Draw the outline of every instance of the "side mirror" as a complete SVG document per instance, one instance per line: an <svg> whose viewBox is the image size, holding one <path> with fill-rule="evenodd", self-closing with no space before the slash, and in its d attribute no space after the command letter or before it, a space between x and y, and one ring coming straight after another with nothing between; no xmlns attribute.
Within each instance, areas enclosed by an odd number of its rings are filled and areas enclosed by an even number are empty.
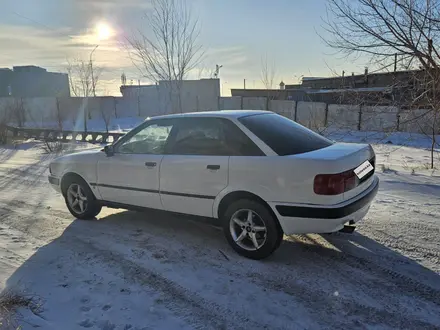
<svg viewBox="0 0 440 330"><path fill-rule="evenodd" d="M107 157L110 157L114 155L114 150L112 145L108 145L104 147L103 151L106 153Z"/></svg>

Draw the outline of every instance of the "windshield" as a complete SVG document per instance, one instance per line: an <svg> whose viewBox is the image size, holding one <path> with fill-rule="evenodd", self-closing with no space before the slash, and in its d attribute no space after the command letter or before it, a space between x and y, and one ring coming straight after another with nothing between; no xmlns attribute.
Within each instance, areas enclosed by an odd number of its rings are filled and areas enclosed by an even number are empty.
<svg viewBox="0 0 440 330"><path fill-rule="evenodd" d="M334 143L326 138L283 116L275 114L261 114L259 115L253 115L239 118L240 122L278 154L282 156L299 154L317 150L330 146Z"/></svg>

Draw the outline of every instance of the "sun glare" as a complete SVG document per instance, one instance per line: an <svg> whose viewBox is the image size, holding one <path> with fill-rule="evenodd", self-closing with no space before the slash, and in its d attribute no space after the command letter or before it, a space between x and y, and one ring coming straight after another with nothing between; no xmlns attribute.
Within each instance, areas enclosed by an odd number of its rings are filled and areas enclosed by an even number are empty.
<svg viewBox="0 0 440 330"><path fill-rule="evenodd" d="M112 36L113 32L111 28L108 24L104 23L98 23L96 27L96 31L97 35L100 40L106 40L108 39Z"/></svg>

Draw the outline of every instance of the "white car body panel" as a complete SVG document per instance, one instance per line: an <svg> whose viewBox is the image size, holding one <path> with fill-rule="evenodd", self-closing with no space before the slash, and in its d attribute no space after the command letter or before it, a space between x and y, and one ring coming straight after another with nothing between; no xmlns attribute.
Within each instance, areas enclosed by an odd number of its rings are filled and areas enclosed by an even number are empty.
<svg viewBox="0 0 440 330"><path fill-rule="evenodd" d="M161 200L159 194L159 171L163 155L124 154L116 154L111 157L107 157L102 151L97 164L97 177L96 184L101 196L101 199L106 201L150 208L162 209ZM146 163L156 163L156 166L147 166Z"/></svg>
<svg viewBox="0 0 440 330"><path fill-rule="evenodd" d="M166 155L163 160L160 169L160 184L161 198L164 209L169 211L207 217L212 217L213 204L215 198L228 184L228 163L229 157L225 156L184 156ZM218 170L211 170L206 167L209 165L216 165L220 166Z"/></svg>
<svg viewBox="0 0 440 330"><path fill-rule="evenodd" d="M317 204L334 204L342 201L343 195L331 196L320 196L313 193L313 178L315 174L322 173L323 163L315 160L309 161L298 159L290 158L290 156L268 156L266 157L255 157L255 161L248 159L253 157L231 157L229 179L231 187L239 187L257 195L266 201L281 202L290 202L307 203L312 200Z"/></svg>
<svg viewBox="0 0 440 330"><path fill-rule="evenodd" d="M279 221L285 235L316 233L332 233L341 230L348 221L353 220L353 224L363 219L368 212L370 205L367 205L349 216L335 219L315 218L308 218L286 217L281 216L278 212L274 211ZM270 203L271 208L275 211L274 203Z"/></svg>
<svg viewBox="0 0 440 330"><path fill-rule="evenodd" d="M311 217L307 218L295 217L283 217L277 209L277 206L284 205L298 207L324 207L311 204L283 204L270 202L268 203L276 215L284 232L286 235L293 234L320 233L328 233L341 230L346 223L350 221L356 223L363 219L366 214L367 214L370 207L370 203L364 206L353 213L339 218L315 218ZM376 189L379 183L378 177L374 176L372 178L372 182L365 191L351 200L347 200L342 203L330 206L330 209L337 209L348 205L364 197L369 193Z"/></svg>
<svg viewBox="0 0 440 330"><path fill-rule="evenodd" d="M60 183L61 185L61 180L66 174L70 173L74 173L78 175L82 178L88 183L94 194L97 199L101 199L99 193L91 183L96 182L96 165L99 157L105 157L105 154L101 150L103 148L88 150L76 153L70 154L65 155L54 160L50 165L50 169L54 177L60 179Z"/></svg>
<svg viewBox="0 0 440 330"><path fill-rule="evenodd" d="M193 215L217 218L220 204L224 197L233 192L246 192L256 195L267 203L277 217L285 234L330 232L340 230L346 222L351 220L356 222L363 218L368 211L371 199L347 216L342 216L338 218L285 216L278 211L277 206L296 208L323 209L339 208L363 198L370 192L375 195L379 182L375 175L371 176L354 189L339 195L316 195L313 186L314 177L319 174L333 174L351 170L373 157L374 153L369 145L337 143L325 148L295 155L279 156L268 146L237 120L240 116L265 113L261 111L222 111L202 113L165 116L160 118L201 117L225 118L235 123L263 152L267 156L204 156L117 154L110 157L100 150L94 150L71 154L58 158L50 164L52 182L55 189L59 190L62 178L68 173L78 174L87 182L98 200L126 205L158 209ZM145 165L146 162L155 162L156 166L150 168ZM219 165L218 169L208 169L207 165Z"/></svg>

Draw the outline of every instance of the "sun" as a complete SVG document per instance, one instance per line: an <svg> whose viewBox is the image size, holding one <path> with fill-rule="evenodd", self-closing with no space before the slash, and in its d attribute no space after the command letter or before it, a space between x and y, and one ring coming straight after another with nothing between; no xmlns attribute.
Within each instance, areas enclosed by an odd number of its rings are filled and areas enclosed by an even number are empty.
<svg viewBox="0 0 440 330"><path fill-rule="evenodd" d="M108 24L104 23L98 23L96 26L96 32L99 40L106 40L110 38L113 34L113 30L112 29Z"/></svg>

